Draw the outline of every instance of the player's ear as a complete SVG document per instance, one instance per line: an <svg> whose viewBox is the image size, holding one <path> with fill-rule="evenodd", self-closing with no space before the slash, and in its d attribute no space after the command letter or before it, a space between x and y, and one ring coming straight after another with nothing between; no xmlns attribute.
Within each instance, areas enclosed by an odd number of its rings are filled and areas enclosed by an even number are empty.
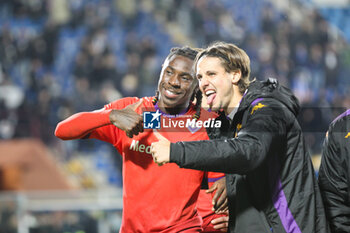
<svg viewBox="0 0 350 233"><path fill-rule="evenodd" d="M241 75L241 71L242 70L238 69L236 70L235 70L231 72L230 71L231 77L231 81L233 85L234 83L236 86L241 78L242 74Z"/></svg>

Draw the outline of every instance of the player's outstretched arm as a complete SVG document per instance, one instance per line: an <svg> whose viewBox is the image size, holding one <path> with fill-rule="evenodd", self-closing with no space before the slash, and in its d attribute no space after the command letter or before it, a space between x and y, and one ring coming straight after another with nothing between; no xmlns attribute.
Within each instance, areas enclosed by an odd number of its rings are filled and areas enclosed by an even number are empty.
<svg viewBox="0 0 350 233"><path fill-rule="evenodd" d="M91 112L83 112L77 113L58 123L55 132L55 136L63 140L69 140L82 138L84 137L96 128L111 124L109 117L111 110L105 110L101 109L103 110L99 110Z"/></svg>
<svg viewBox="0 0 350 233"><path fill-rule="evenodd" d="M138 107L142 104L142 98L141 100L124 108L119 110L113 109L109 109L107 110L103 109L90 112L83 112L77 113L62 121L57 125L55 132L55 136L63 140L69 140L83 138L85 137L95 129L107 125L112 124L126 132L127 136L131 137L138 134L139 132L143 132L142 121L142 116L134 111Z"/></svg>

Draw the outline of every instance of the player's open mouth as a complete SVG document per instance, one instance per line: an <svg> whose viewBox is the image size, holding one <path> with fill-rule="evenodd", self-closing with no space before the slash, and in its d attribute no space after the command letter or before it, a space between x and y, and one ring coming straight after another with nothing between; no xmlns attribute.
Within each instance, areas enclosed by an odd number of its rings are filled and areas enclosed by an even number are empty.
<svg viewBox="0 0 350 233"><path fill-rule="evenodd" d="M163 89L165 90L164 93L167 98L174 98L178 97L181 93L176 92L168 89Z"/></svg>
<svg viewBox="0 0 350 233"><path fill-rule="evenodd" d="M212 105L216 96L216 92L213 90L207 90L205 91L205 95L207 98L207 103L208 105Z"/></svg>

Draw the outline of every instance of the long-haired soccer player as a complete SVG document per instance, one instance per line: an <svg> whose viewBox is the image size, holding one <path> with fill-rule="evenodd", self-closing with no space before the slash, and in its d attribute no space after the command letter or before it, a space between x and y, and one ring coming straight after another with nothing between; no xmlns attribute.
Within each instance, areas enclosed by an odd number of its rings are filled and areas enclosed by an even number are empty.
<svg viewBox="0 0 350 233"><path fill-rule="evenodd" d="M151 149L155 162L161 165L169 162L173 162L183 168L222 172L226 173L230 220L229 225L229 232L252 233L250 232L299 233L303 232L324 233L329 233L320 191L317 183L312 164L297 117L300 107L297 99L288 88L282 86L274 79L269 79L265 81L250 81L250 59L246 52L234 44L223 42L216 42L201 52L196 59L196 76L200 83L200 88L205 96L208 104L213 111L222 109L224 114L219 117L229 118L230 123L229 127L213 128L214 132L209 131L209 135L214 135L213 140L171 143L166 138L159 134L159 142L153 143Z"/></svg>

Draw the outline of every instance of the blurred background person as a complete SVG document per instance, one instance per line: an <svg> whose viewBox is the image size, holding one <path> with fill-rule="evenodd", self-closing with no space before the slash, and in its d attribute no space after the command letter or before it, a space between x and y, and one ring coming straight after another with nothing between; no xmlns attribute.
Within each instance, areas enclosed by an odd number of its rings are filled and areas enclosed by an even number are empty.
<svg viewBox="0 0 350 233"><path fill-rule="evenodd" d="M350 109L337 117L330 125L323 144L322 157L319 174L319 183L326 210L326 214L329 221L332 232L337 233L344 233L349 231L350 227L350 206L349 202L350 196L350 179L349 175L350 171L350 150L349 146L350 134Z"/></svg>

